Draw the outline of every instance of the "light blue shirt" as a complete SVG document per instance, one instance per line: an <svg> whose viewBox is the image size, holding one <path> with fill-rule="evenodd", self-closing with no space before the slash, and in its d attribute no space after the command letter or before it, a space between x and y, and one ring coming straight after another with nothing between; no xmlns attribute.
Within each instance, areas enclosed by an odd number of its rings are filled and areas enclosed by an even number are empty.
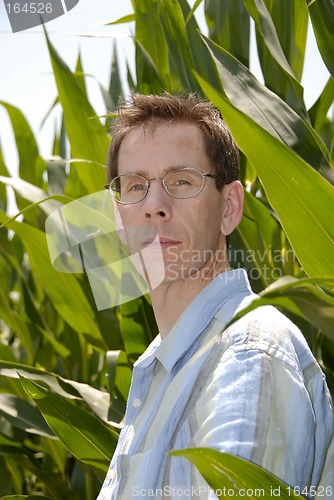
<svg viewBox="0 0 334 500"><path fill-rule="evenodd" d="M251 291L245 271L238 268L221 274L206 286L187 308L167 336L162 341L159 335L135 363L123 430L98 500L141 498L196 498L209 499L217 497L195 468L185 458L167 456L168 450L195 447L210 447L242 457L260 465L291 486L318 492L319 498L334 498L334 429L333 408L324 377L305 340L298 328L272 306L258 308L225 329L226 325L238 311L246 306L256 297Z"/></svg>

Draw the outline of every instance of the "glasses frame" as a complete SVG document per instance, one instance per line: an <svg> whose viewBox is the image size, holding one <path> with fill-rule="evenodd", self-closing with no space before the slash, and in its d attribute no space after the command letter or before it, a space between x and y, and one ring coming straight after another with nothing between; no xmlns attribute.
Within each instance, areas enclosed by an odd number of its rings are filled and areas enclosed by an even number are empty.
<svg viewBox="0 0 334 500"><path fill-rule="evenodd" d="M209 177L223 182L224 181L217 176L209 173L202 172L194 168L190 167L186 167L178 169L172 170L166 173L163 177L159 177L147 179L141 174L130 173L121 175L116 177L110 181L110 183L104 185L104 188L109 190L110 194L117 203L127 205L139 203L145 199L147 195L152 181L155 180L161 180L164 189L167 194L176 199L189 199L194 197L198 195L204 189L205 183L206 178ZM176 172L181 172L183 171L194 171L202 176L202 185L200 189L196 194L182 198L181 198L170 193L165 183L165 178L170 174ZM141 178L146 182L147 188L146 192L142 199L132 202L126 202L118 200L113 193L113 191L111 188L111 183L118 179L129 175L135 175Z"/></svg>

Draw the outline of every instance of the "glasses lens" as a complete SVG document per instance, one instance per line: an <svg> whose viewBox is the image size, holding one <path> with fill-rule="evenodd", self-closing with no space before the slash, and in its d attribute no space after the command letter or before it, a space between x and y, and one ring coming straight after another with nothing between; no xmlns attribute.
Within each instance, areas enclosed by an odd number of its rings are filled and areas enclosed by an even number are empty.
<svg viewBox="0 0 334 500"><path fill-rule="evenodd" d="M187 198L195 196L202 190L204 182L204 178L200 172L194 169L182 169L170 172L165 176L164 181L168 193L174 197L179 198Z"/></svg>
<svg viewBox="0 0 334 500"><path fill-rule="evenodd" d="M111 191L116 200L122 203L136 203L142 200L145 196L147 192L147 183L146 179L138 175L132 174L128 174L117 177L113 180L110 185Z"/></svg>

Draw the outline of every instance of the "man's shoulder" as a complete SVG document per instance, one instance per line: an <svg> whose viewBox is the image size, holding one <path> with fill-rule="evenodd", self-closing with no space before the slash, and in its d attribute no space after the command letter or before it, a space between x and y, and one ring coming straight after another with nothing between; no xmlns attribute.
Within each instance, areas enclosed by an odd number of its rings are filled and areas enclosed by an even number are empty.
<svg viewBox="0 0 334 500"><path fill-rule="evenodd" d="M237 320L224 330L218 342L221 346L228 345L225 356L254 351L262 352L274 359L280 360L288 364L295 369L303 371L308 365L315 363L315 360L303 334L297 326L288 318L273 306L269 305L264 305L256 308L246 314ZM239 307L237 313L250 303L250 298L255 299L256 295L247 298L246 302ZM216 316L216 320L223 322L223 318L220 310Z"/></svg>

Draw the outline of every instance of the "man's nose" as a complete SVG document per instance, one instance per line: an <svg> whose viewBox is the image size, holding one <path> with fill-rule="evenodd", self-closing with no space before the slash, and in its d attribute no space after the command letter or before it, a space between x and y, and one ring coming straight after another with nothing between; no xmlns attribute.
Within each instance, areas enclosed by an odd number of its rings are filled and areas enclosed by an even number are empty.
<svg viewBox="0 0 334 500"><path fill-rule="evenodd" d="M162 217L168 219L171 217L171 198L169 194L165 191L164 187L160 178L153 178L150 182L147 194L143 202L143 206L145 213L145 217L148 219L152 217Z"/></svg>

